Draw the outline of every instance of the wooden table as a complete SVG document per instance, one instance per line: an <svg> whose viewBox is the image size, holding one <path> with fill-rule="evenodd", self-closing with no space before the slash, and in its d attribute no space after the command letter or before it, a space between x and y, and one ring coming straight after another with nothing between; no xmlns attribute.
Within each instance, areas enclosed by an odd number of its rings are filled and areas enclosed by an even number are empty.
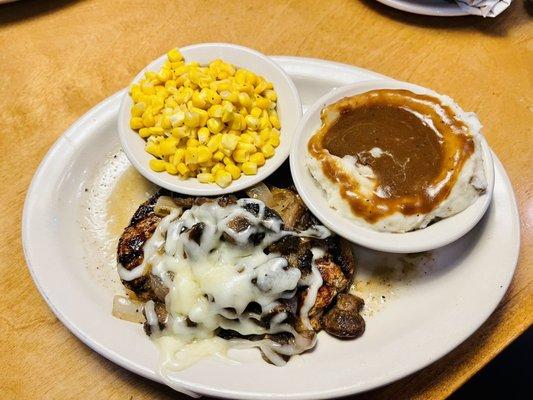
<svg viewBox="0 0 533 400"><path fill-rule="evenodd" d="M533 25L530 20L532 13L521 0L515 0L510 9L496 19L469 17L449 19L411 15L390 9L370 0L179 1L175 0L126 1L120 0L69 1L65 0L34 0L0 6L0 186L0 226L3 243L0 249L0 270L2 274L0 312L0 355L3 367L0 382L1 398L34 399L100 398L111 399L168 399L181 397L169 389L139 377L111 363L80 342L58 321L37 292L26 267L20 241L20 220L25 195L32 176L46 151L67 127L98 102L124 87L143 66L172 47L211 41L232 42L255 48L265 53L323 58L355 65L432 88L455 98L464 108L478 113L491 146L501 159L514 185L521 215L522 243L519 264L511 287L497 310L473 336L446 357L412 376L363 396L376 399L399 398L444 398L474 374L528 327L533 321L532 284L533 238L533 133L531 129L533 112Z"/></svg>

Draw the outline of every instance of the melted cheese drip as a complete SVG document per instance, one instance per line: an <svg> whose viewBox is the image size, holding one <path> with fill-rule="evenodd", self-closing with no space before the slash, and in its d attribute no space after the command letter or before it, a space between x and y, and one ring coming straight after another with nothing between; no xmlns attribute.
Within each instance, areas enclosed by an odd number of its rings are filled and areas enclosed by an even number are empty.
<svg viewBox="0 0 533 400"><path fill-rule="evenodd" d="M163 365L174 371L184 369L203 357L215 354L225 354L227 346L235 348L260 348L268 359L276 365L284 365L286 361L280 355L290 356L302 353L315 345L316 335L302 336L286 320L288 315L282 311L274 315L267 326L261 326L259 322L280 304L279 300L293 298L299 288L307 287L306 297L300 308L300 320L305 329L314 332L308 317L309 311L315 303L318 290L322 284L322 278L315 264L315 260L323 256L325 252L317 247L312 249L313 257L311 273L302 277L300 270L289 266L287 260L276 253L265 254L264 249L284 236L291 235L324 238L331 234L322 226L316 226L299 233L282 229L282 221L277 218L265 218L265 206L263 202L253 199L240 199L237 203L223 207L215 201L193 207L183 212L177 207L171 210L169 215L162 219L153 235L144 246L144 263L130 271L119 265L119 274L122 279L132 280L143 275L148 269L170 289L165 301L169 317L166 329L160 332L153 302L149 301L145 306L146 319L152 330L152 335L162 352ZM264 335L290 332L294 340L288 344L281 344L267 338L254 341L243 339L224 340L217 337L215 332L220 328L236 331L242 335ZM228 224L236 218L244 218L250 223L237 233ZM195 241L189 237L190 228L199 223L203 224L202 235ZM253 302L262 306L260 315L248 310L247 306ZM255 234L265 235L258 245L250 245L250 237ZM251 205L260 211L255 215L243 208ZM230 237L234 243L221 239L223 234Z"/></svg>

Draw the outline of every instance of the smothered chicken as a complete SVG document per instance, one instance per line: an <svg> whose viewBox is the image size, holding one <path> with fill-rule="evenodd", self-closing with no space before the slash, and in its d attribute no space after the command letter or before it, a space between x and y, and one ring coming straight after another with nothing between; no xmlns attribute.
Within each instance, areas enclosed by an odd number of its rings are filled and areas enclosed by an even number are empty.
<svg viewBox="0 0 533 400"><path fill-rule="evenodd" d="M119 274L131 297L144 303L145 332L153 338L174 338L179 344L179 349L216 339L234 348L259 347L265 360L281 366L293 355L302 353L315 345L317 332L322 329L340 338L355 338L364 332L364 322L359 313L363 305L361 300L347 293L354 274L355 265L350 245L318 223L293 190L269 188L267 199L249 198L245 194L224 196L219 198L187 197L160 192L139 207L120 239L118 248Z"/></svg>

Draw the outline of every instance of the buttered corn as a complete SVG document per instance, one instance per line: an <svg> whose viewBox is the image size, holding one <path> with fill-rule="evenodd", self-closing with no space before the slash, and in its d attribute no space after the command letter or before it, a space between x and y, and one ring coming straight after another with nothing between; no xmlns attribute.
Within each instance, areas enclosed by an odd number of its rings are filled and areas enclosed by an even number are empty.
<svg viewBox="0 0 533 400"><path fill-rule="evenodd" d="M145 73L144 77L130 88L130 95L133 101L131 112L130 127L146 140L145 150L154 157L149 164L152 170L180 176L184 178L195 177L202 183L215 183L222 187L226 187L242 175L255 175L258 168L264 165L267 159L272 157L280 143L280 121L276 110L277 96L271 83L250 71L236 67L219 59L213 61L206 66L201 66L195 62L186 63L178 49L174 49L167 53L167 60L159 72L150 71Z"/></svg>

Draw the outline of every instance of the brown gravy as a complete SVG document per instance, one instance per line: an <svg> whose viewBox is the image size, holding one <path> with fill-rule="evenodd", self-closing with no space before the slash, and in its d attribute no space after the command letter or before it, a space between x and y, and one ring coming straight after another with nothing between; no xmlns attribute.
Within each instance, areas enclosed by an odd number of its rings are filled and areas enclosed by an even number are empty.
<svg viewBox="0 0 533 400"><path fill-rule="evenodd" d="M464 163L474 151L474 141L467 125L457 117L451 108L442 104L439 99L430 96L416 94L406 90L387 90L373 90L363 94L343 99L322 111L323 126L310 140L308 146L311 155L321 161L323 171L328 179L339 186L341 195L349 204L353 213L372 223L395 212L410 215L429 212L449 195ZM353 156L359 164L368 165L374 171L377 186L371 198L362 195L357 181L338 166L329 154L342 158L347 155ZM332 121L327 121L328 111L338 111L338 117ZM432 124L423 121L431 120Z"/></svg>

